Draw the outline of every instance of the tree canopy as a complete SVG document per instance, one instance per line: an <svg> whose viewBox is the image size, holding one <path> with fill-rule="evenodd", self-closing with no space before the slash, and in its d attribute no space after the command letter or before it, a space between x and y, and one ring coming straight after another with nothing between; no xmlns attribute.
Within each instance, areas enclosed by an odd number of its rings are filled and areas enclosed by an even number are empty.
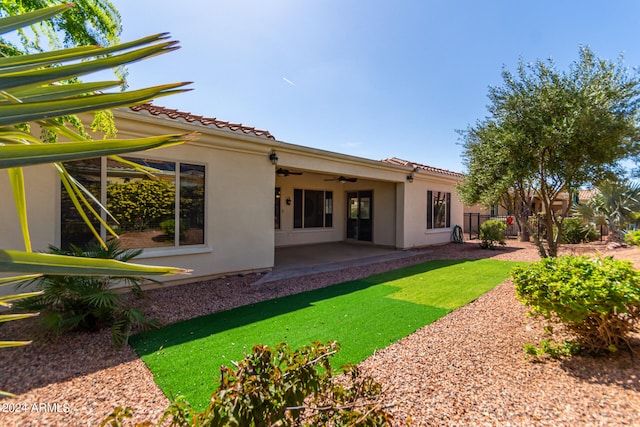
<svg viewBox="0 0 640 427"><path fill-rule="evenodd" d="M74 7L64 14L57 15L47 20L34 23L30 27L32 33L29 34L28 28L17 28L21 47L5 39L0 39L0 51L13 57L12 52L21 51L31 52L41 51L47 48L56 49L77 46L97 45L106 46L117 44L122 28L120 14L110 0L74 0ZM0 2L0 17L20 15L32 11L60 4L60 0L10 0ZM42 38L48 40L50 46L41 47Z"/></svg>
<svg viewBox="0 0 640 427"><path fill-rule="evenodd" d="M637 124L640 110L640 74L625 67L621 57L614 61L598 59L588 47L581 47L577 61L572 62L567 71L559 71L552 60L527 63L521 60L515 73L502 69L503 84L489 89L489 116L460 133L463 144L463 161L467 169L466 181L458 188L464 203L489 205L499 203L511 210L520 224L534 236L543 256L547 255L545 248L532 232L529 221L534 198L542 205L542 212L538 212L546 230L549 255L556 256L560 233L562 222L571 207L571 196L563 209L555 210L554 203L562 193L570 195L582 186L624 173L620 161L639 155L640 129Z"/></svg>

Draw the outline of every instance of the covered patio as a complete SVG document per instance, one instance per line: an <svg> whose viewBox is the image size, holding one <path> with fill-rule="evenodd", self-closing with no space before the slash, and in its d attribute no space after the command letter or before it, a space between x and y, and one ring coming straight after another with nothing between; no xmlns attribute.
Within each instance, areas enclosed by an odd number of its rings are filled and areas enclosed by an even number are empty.
<svg viewBox="0 0 640 427"><path fill-rule="evenodd" d="M343 242L332 242L330 243L323 243L275 248L275 258L273 270L267 274L257 283L265 283L278 280L332 271L414 256L417 252L409 250L399 250L391 248L372 245Z"/></svg>

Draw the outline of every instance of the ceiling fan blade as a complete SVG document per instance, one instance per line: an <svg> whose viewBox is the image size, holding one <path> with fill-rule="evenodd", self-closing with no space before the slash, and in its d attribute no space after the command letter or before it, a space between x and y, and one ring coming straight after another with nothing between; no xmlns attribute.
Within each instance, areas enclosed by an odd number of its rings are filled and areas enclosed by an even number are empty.
<svg viewBox="0 0 640 427"><path fill-rule="evenodd" d="M283 176L285 177L291 175L301 175L304 173L300 172L291 171L287 169L280 168L276 170L276 174L279 176Z"/></svg>
<svg viewBox="0 0 640 427"><path fill-rule="evenodd" d="M336 178L326 179L323 181L337 181L341 183L350 182L357 182L357 178L348 178L344 176L340 176Z"/></svg>

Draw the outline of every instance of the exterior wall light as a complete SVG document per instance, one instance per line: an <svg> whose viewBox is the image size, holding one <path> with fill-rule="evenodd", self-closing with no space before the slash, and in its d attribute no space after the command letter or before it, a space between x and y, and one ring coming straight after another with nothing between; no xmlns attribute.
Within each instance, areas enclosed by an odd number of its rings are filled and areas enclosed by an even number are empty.
<svg viewBox="0 0 640 427"><path fill-rule="evenodd" d="M414 172L412 171L406 178L409 183L412 183L414 180Z"/></svg>
<svg viewBox="0 0 640 427"><path fill-rule="evenodd" d="M291 205L292 203L292 201L290 197L287 197L286 202L287 205Z"/></svg>
<svg viewBox="0 0 640 427"><path fill-rule="evenodd" d="M269 159L274 166L277 165L278 161L278 157L275 151L272 151L269 155Z"/></svg>

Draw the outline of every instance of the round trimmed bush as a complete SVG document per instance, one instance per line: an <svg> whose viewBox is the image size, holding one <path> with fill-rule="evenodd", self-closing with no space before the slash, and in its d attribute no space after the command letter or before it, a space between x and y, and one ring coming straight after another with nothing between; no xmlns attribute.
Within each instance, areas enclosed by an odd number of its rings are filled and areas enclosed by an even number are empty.
<svg viewBox="0 0 640 427"><path fill-rule="evenodd" d="M615 352L624 344L629 345L628 340L630 333L637 330L640 313L640 274L634 269L629 261L615 260L611 257L600 258L563 256L556 258L547 258L530 265L517 267L512 273L518 300L530 307L533 314L541 315L548 320L565 325L577 338L577 343L582 350L594 353Z"/></svg>
<svg viewBox="0 0 640 427"><path fill-rule="evenodd" d="M480 227L480 231L481 247L484 248L492 249L496 247L496 243L502 245L506 245L506 226L505 222L496 219L492 219L484 222Z"/></svg>

